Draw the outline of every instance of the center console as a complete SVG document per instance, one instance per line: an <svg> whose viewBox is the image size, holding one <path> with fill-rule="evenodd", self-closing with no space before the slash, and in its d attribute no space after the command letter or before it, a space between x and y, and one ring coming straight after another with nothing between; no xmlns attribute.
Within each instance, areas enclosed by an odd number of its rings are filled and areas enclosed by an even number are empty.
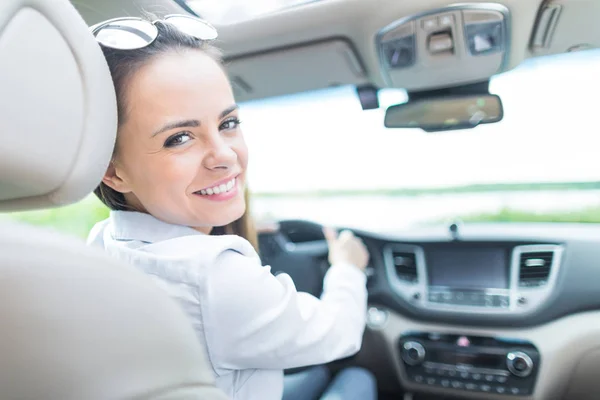
<svg viewBox="0 0 600 400"><path fill-rule="evenodd" d="M421 245L391 244L384 249L384 258L388 280L392 288L397 294L416 307L431 311L470 314L474 313L487 314L517 314L529 312L542 305L549 297L556 283L563 247L555 244L523 244L491 242L455 241L438 243L425 243Z"/></svg>
<svg viewBox="0 0 600 400"><path fill-rule="evenodd" d="M533 393L540 362L539 352L533 344L515 339L477 336L467 336L421 332L410 332L399 338L398 347L407 379L415 385L424 389L438 388L446 390L452 390L458 394L466 392L492 393L497 395L518 396L526 396Z"/></svg>

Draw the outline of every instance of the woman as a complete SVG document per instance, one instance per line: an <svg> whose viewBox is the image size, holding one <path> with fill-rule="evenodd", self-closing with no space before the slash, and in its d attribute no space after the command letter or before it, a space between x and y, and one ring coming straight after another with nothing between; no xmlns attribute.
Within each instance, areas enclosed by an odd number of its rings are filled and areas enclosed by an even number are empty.
<svg viewBox="0 0 600 400"><path fill-rule="evenodd" d="M230 83L220 63L218 52L206 41L217 37L213 27L198 19L182 16L169 16L153 23L133 18L111 20L91 28L104 53L116 88L119 119L117 141L112 161L95 193L112 211L109 219L98 223L90 233L89 242L102 247L114 256L133 264L149 275L174 298L178 300L190 318L215 372L217 385L233 399L275 400L283 397L283 369L326 363L356 353L360 347L365 324L366 294L364 270L369 259L364 245L349 232L335 233L326 231L332 266L326 276L322 299L297 291L288 275L273 276L268 267L262 267L256 251L249 241L253 236L244 196L248 156ZM354 398L367 400L375 397L372 378L363 372L353 378L343 377L332 385L335 390L348 390L344 382L353 381ZM320 396L314 386L303 384L291 395L308 400ZM314 374L309 379L318 382Z"/></svg>

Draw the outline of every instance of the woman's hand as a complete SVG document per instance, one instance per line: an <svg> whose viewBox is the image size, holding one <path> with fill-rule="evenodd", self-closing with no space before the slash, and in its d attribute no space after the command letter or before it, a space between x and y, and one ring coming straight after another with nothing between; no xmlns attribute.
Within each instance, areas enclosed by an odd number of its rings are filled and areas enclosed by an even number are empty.
<svg viewBox="0 0 600 400"><path fill-rule="evenodd" d="M323 231L329 247L329 260L330 264L345 263L353 265L364 271L365 270L369 260L369 254L367 249L362 240L354 236L354 235L351 231L347 230L342 231L339 235L331 228L324 228Z"/></svg>

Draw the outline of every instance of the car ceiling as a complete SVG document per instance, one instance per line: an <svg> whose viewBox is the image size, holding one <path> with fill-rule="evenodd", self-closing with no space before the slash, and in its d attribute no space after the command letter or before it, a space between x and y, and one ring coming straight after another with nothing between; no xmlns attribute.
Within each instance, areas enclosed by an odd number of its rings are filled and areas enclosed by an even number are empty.
<svg viewBox="0 0 600 400"><path fill-rule="evenodd" d="M414 78L391 82L384 79L375 38L381 29L399 19L444 8L454 4L441 0L398 1L394 0L323 0L230 25L217 25L219 36L216 45L224 51L227 68L232 79L238 100L242 101L323 88L327 86L372 84L377 87L399 87L414 90L435 89L469 82L441 78L431 79L433 74L422 73ZM503 64L490 73L479 71L474 66L462 65L471 72L474 81L514 68L528 58L565 52L574 48L600 48L600 24L595 20L600 14L600 1L592 0L503 0L499 3L510 11L509 49ZM121 0L72 0L74 4L89 25L110 18L130 15L139 17L145 12L161 15L187 12L173 0L137 0L125 2ZM536 31L541 10L550 5L557 5L562 8L548 45L542 48L534 48L531 44ZM466 1L460 4L474 4L479 3Z"/></svg>

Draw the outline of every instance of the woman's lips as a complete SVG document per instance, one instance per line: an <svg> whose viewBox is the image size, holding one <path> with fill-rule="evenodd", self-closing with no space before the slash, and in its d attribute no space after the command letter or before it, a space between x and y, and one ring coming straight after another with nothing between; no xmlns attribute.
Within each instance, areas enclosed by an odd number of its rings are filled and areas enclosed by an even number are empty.
<svg viewBox="0 0 600 400"><path fill-rule="evenodd" d="M193 193L196 195L208 200L219 201L225 201L230 199L234 197L238 194L239 190L238 186L238 176L220 181L216 183L212 186Z"/></svg>

